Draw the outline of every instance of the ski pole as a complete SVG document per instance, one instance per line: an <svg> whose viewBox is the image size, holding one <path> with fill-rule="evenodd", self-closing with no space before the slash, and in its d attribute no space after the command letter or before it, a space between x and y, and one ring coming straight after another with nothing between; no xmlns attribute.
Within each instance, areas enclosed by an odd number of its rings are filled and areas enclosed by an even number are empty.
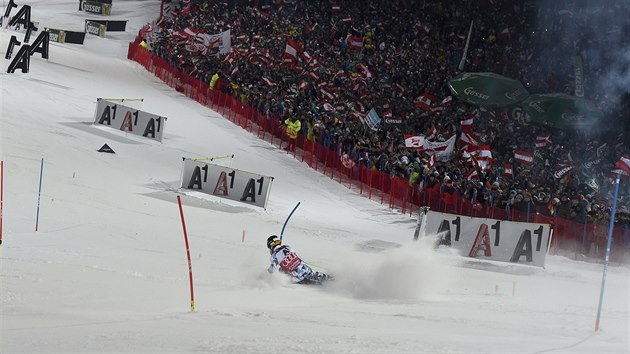
<svg viewBox="0 0 630 354"><path fill-rule="evenodd" d="M281 231L280 237L280 241L282 241L284 231L287 224L289 220L295 211L299 206L301 203L302 202L298 202L289 215L285 221Z"/></svg>

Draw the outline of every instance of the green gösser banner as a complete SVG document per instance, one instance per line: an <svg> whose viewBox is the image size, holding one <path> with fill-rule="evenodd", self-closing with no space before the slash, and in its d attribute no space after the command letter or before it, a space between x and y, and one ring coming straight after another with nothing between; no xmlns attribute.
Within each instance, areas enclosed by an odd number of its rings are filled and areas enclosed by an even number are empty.
<svg viewBox="0 0 630 354"><path fill-rule="evenodd" d="M529 94L522 84L516 80L508 78L498 74L487 72L469 73L463 73L448 81L448 87L455 96L461 100L474 105L485 106L495 106L500 107L512 105L522 101L527 98Z"/></svg>
<svg viewBox="0 0 630 354"><path fill-rule="evenodd" d="M552 126L556 128L589 127L594 126L601 117L602 113L589 101L585 99L560 93L555 93L551 94L538 94L532 95L519 104L529 116L531 122L546 125Z"/></svg>

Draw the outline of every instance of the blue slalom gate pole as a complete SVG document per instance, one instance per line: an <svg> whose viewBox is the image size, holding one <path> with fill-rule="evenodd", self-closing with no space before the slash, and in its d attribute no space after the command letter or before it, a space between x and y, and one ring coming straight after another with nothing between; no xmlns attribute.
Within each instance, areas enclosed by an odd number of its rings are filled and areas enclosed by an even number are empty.
<svg viewBox="0 0 630 354"><path fill-rule="evenodd" d="M599 331L600 318L603 300L604 289L611 247L612 241L612 237L617 203L617 199L620 181L620 176L621 175L617 174L615 185L613 204L610 222L609 226L607 243L604 266L602 278L600 294L596 320L595 327L595 331Z"/></svg>
<svg viewBox="0 0 630 354"><path fill-rule="evenodd" d="M40 204L41 194L42 184L43 168L44 158L42 158L41 161L40 173L39 184L38 198L37 205L36 224L35 230L37 233L38 229L38 224L39 216Z"/></svg>
<svg viewBox="0 0 630 354"><path fill-rule="evenodd" d="M287 224L289 220L295 211L299 206L301 203L302 202L298 202L289 215L285 221L281 231L280 237L280 241L282 241L284 231Z"/></svg>

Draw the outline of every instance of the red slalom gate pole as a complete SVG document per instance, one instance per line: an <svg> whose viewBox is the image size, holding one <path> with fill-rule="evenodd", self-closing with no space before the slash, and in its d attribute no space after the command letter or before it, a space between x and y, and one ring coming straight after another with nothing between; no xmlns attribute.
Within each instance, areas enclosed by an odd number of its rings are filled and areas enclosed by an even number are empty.
<svg viewBox="0 0 630 354"><path fill-rule="evenodd" d="M194 297L193 284L192 267L190 254L189 245L187 234L185 222L180 196L178 194L177 199L182 223L187 255L189 271L190 294L191 298L191 312L195 312Z"/></svg>

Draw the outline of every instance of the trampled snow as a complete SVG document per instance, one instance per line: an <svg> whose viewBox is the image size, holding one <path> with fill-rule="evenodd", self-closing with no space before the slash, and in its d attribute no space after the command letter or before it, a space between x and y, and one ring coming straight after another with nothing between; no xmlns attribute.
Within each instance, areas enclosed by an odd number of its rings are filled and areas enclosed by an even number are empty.
<svg viewBox="0 0 630 354"><path fill-rule="evenodd" d="M126 58L127 47L141 26L159 16L159 0L114 1L111 18L129 20L126 33L107 33L106 39L88 35L84 46L51 43L49 61L33 55L29 74L6 74L7 60L2 59L0 149L4 167L3 243L0 247L0 353L196 352L278 352L577 353L625 353L629 352L628 268L612 264L608 271L600 332L593 332L603 265L548 255L545 269L469 260L445 250L434 251L431 242L412 242L415 220L370 200L341 185L174 90ZM183 157L232 156L231 167L275 177L266 210L178 189ZM144 99L142 110L168 117L162 144L92 124L97 97ZM288 224L283 238L307 261L338 278L326 288L293 285L279 274L267 274L268 256L264 241L271 234L278 234L287 215L298 201L302 203ZM32 5L32 17L40 26L81 31L84 19L97 17L78 11L77 1L62 0L16 1L17 5ZM187 258L176 196L181 195L189 237L194 279L195 311L191 313ZM38 232L35 231L41 158L44 162ZM23 35L7 30L0 32L0 55L4 56L11 34ZM96 152L106 142L117 154Z"/></svg>

